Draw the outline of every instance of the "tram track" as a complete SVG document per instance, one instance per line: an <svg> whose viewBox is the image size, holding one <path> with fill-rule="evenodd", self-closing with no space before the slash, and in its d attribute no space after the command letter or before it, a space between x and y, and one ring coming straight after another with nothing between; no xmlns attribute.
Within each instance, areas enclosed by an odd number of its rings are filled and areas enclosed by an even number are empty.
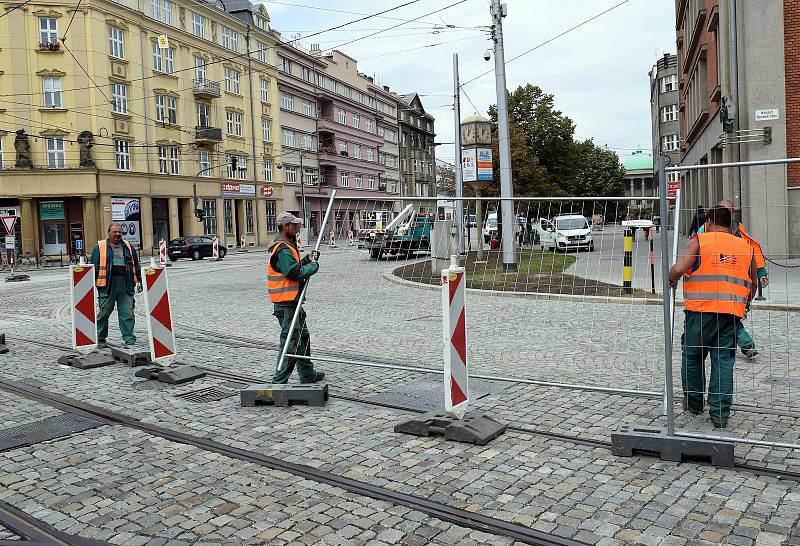
<svg viewBox="0 0 800 546"><path fill-rule="evenodd" d="M4 501L0 501L0 525L23 540L7 539L0 539L0 546L21 546L25 544L40 546L108 546L109 543L66 534L39 520Z"/></svg>

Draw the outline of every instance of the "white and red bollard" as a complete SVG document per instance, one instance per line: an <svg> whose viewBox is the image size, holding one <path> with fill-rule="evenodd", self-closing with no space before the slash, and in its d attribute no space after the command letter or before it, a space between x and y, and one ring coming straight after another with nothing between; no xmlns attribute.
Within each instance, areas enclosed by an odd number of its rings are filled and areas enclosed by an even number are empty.
<svg viewBox="0 0 800 546"><path fill-rule="evenodd" d="M176 353L176 347L166 268L159 266L151 259L150 265L141 267L141 278L143 278L145 310L151 358L154 364L165 366L171 365Z"/></svg>
<svg viewBox="0 0 800 546"><path fill-rule="evenodd" d="M212 250L212 256L214 260L220 260L219 245L218 237L214 237L213 239Z"/></svg>
<svg viewBox="0 0 800 546"><path fill-rule="evenodd" d="M331 230L329 234L329 243L328 241L329 246L334 247L336 246L336 243L334 230Z"/></svg>
<svg viewBox="0 0 800 546"><path fill-rule="evenodd" d="M159 263L162 267L166 267L167 261L167 248L165 240L159 240Z"/></svg>
<svg viewBox="0 0 800 546"><path fill-rule="evenodd" d="M442 270L441 278L442 290L443 328L444 346L444 378L445 412L460 420L467 411L469 403L469 394L466 343L466 329L465 296L466 290L465 269L458 266L457 256L451 256L451 263L449 268Z"/></svg>
<svg viewBox="0 0 800 546"><path fill-rule="evenodd" d="M96 316L97 302L96 298L95 285L94 264L85 264L82 256L79 264L70 266L70 290L72 333L72 349L85 353L90 352L96 348L98 343Z"/></svg>
<svg viewBox="0 0 800 546"><path fill-rule="evenodd" d="M245 250L247 249L247 245L246 240L244 236L241 236L240 239L240 248L241 250Z"/></svg>
<svg viewBox="0 0 800 546"><path fill-rule="evenodd" d="M348 233L348 245L351 246L354 244L354 235L352 230L349 230Z"/></svg>

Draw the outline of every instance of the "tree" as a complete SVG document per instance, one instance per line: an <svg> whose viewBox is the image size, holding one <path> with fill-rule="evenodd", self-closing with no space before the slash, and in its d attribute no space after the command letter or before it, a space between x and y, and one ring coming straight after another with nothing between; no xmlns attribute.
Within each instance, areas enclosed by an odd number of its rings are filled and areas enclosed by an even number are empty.
<svg viewBox="0 0 800 546"><path fill-rule="evenodd" d="M570 191L572 195L584 196L613 197L624 195L624 178L625 170L618 157L614 151L598 147L589 139L575 144L577 156L576 167L573 177ZM583 211L584 215L602 214L607 221L616 221L624 218L627 213L627 203L617 202L601 202L583 202Z"/></svg>
<svg viewBox="0 0 800 546"><path fill-rule="evenodd" d="M436 170L437 174L436 180L437 190L437 195L449 196L450 197L455 196L455 170L453 165L442 161L437 160L438 165Z"/></svg>

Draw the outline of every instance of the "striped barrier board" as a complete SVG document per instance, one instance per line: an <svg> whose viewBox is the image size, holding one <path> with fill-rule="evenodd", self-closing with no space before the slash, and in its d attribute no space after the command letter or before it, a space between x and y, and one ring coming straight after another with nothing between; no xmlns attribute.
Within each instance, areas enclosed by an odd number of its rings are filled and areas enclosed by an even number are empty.
<svg viewBox="0 0 800 546"><path fill-rule="evenodd" d="M441 282L442 286L443 331L444 343L444 378L445 412L459 419L463 418L469 404L469 395L466 344L465 293L465 269L457 266L456 257L452 257L450 268L442 270Z"/></svg>
<svg viewBox="0 0 800 546"><path fill-rule="evenodd" d="M96 311L97 306L95 286L94 264L80 264L70 266L70 291L72 332L71 336L73 349L87 353L97 348L97 334Z"/></svg>
<svg viewBox="0 0 800 546"><path fill-rule="evenodd" d="M167 248L165 240L159 240L159 262L161 266L166 266L167 262Z"/></svg>
<svg viewBox="0 0 800 546"><path fill-rule="evenodd" d="M148 330L148 337L152 362L158 364L166 366L172 363L176 353L176 348L166 268L160 267L151 259L150 266L142 266L142 279L144 279L144 295L146 319Z"/></svg>
<svg viewBox="0 0 800 546"><path fill-rule="evenodd" d="M633 232L630 227L626 227L624 232L623 277L623 288L626 293L633 293L632 283L633 273L632 253L633 249Z"/></svg>
<svg viewBox="0 0 800 546"><path fill-rule="evenodd" d="M219 242L217 237L214 237L213 241L212 250L212 255L213 259L217 260L221 259L219 257Z"/></svg>

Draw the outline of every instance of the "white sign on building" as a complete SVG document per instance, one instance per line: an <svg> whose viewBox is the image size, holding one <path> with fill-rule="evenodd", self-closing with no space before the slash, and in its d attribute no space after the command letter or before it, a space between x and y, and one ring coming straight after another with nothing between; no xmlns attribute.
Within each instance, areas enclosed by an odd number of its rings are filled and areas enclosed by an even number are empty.
<svg viewBox="0 0 800 546"><path fill-rule="evenodd" d="M775 108L770 109L759 109L755 110L754 115L755 121L764 121L777 120L780 118L779 109Z"/></svg>

